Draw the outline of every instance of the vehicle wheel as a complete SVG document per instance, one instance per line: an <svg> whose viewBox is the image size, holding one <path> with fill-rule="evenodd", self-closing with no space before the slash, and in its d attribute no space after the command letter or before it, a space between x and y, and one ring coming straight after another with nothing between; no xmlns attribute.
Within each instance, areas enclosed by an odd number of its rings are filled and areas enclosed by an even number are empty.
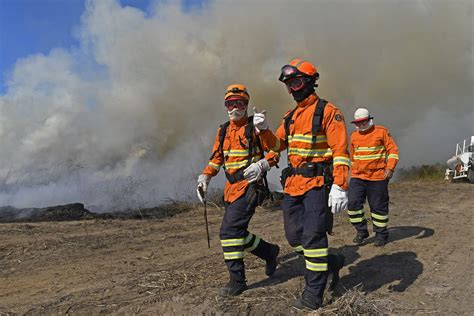
<svg viewBox="0 0 474 316"><path fill-rule="evenodd" d="M468 170L467 178L469 183L474 184L474 170L470 169L471 170Z"/></svg>

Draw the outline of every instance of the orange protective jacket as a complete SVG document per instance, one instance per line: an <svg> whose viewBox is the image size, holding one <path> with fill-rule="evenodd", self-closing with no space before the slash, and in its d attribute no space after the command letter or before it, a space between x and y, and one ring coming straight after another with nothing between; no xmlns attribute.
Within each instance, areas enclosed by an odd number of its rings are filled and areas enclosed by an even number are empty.
<svg viewBox="0 0 474 316"><path fill-rule="evenodd" d="M297 107L292 116L293 123L289 124L288 149L285 143L285 134L284 119L274 135L269 129L260 133L262 144L272 149L266 158L270 161L278 153L286 149L288 150L289 161L294 168L302 167L307 162L332 162L334 167L333 175L334 183L347 190L348 186L349 162L348 142L343 114L332 104L328 102L324 110L321 131L316 136L316 142L313 141L312 132L312 122L317 102L319 98L315 93L302 101L297 103ZM321 187L324 183L324 179L321 175L313 178L306 178L301 175L292 175L286 179L284 192L292 196L298 196L303 194L315 187ZM290 115L288 111L285 116Z"/></svg>
<svg viewBox="0 0 474 316"><path fill-rule="evenodd" d="M226 132L223 144L222 152L218 150L220 142L219 137L220 128L218 129L212 151L214 154L205 168L202 173L212 177L218 174L221 167L230 174L234 174L249 164L249 158L253 163L263 158L263 154L257 146L255 146L253 157L249 157L248 152L248 145L245 133L245 128L248 122L247 116L237 121L231 120ZM244 195L249 184L247 180L242 180L231 185L227 180L224 190L224 200L229 203L233 202ZM270 155L269 160L270 167L274 165L278 162L278 155ZM262 143L263 151L269 151L269 148ZM258 137L254 133L253 137Z"/></svg>
<svg viewBox="0 0 474 316"><path fill-rule="evenodd" d="M351 172L351 177L374 181L383 180L386 168L394 171L399 159L398 150L397 145L389 132L384 126L376 125L365 131L356 131L352 132L350 146Z"/></svg>

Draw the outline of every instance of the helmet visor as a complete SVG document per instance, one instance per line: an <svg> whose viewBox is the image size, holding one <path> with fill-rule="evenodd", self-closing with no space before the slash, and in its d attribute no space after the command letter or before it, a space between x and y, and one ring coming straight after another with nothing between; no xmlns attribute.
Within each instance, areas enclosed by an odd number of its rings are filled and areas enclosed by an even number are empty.
<svg viewBox="0 0 474 316"><path fill-rule="evenodd" d="M244 109L247 107L248 103L246 100L242 99L231 99L225 101L225 108L226 106L227 110L231 110L235 108L240 109L238 110Z"/></svg>

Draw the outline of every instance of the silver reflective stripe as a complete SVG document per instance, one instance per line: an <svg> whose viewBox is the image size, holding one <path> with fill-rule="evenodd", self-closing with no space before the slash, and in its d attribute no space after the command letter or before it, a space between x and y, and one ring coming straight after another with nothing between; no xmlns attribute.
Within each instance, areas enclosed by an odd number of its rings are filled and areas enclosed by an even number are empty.
<svg viewBox="0 0 474 316"><path fill-rule="evenodd" d="M318 257L324 257L328 255L328 248L319 248L317 249L304 249L304 253L305 257L317 258Z"/></svg>
<svg viewBox="0 0 474 316"><path fill-rule="evenodd" d="M364 212L362 208L361 210L357 210L353 211L349 210L347 211L348 215L355 215L364 214Z"/></svg>
<svg viewBox="0 0 474 316"><path fill-rule="evenodd" d="M313 142L313 136L311 135L296 134L288 136L288 141L289 143L296 142L311 143L309 144L316 143L323 143L327 142L327 139L325 135L318 135L316 136L316 140L317 141Z"/></svg>
<svg viewBox="0 0 474 316"><path fill-rule="evenodd" d="M288 153L290 155L296 155L304 157L331 157L332 155L332 151L330 148L324 149L311 149L293 148L289 148Z"/></svg>
<svg viewBox="0 0 474 316"><path fill-rule="evenodd" d="M343 165L350 166L350 159L346 157L342 156L335 156L333 159L333 164L334 166L339 165Z"/></svg>
<svg viewBox="0 0 474 316"><path fill-rule="evenodd" d="M219 171L221 166L210 161L208 165L218 171Z"/></svg>
<svg viewBox="0 0 474 316"><path fill-rule="evenodd" d="M305 260L306 266L307 269L313 271L326 271L328 270L328 266L327 263L314 263L307 260Z"/></svg>
<svg viewBox="0 0 474 316"><path fill-rule="evenodd" d="M388 223L384 223L376 221L377 220L372 220L373 224L374 225L378 227L385 227L389 224Z"/></svg>
<svg viewBox="0 0 474 316"><path fill-rule="evenodd" d="M371 214L372 218L380 220L384 220L389 218L388 215L381 215L374 213L371 212Z"/></svg>
<svg viewBox="0 0 474 316"><path fill-rule="evenodd" d="M259 244L261 239L259 238L261 237L256 236L256 237L252 246L246 249L246 251L249 251L250 252L254 250L258 247Z"/></svg>
<svg viewBox="0 0 474 316"><path fill-rule="evenodd" d="M355 148L355 152L370 151L374 151L385 150L385 147L383 146L376 146L374 147L359 147Z"/></svg>
<svg viewBox="0 0 474 316"><path fill-rule="evenodd" d="M221 246L224 247L240 246L244 246L246 243L245 239L243 238L239 238L235 239L231 239L221 240Z"/></svg>
<svg viewBox="0 0 474 316"><path fill-rule="evenodd" d="M296 252L303 252L304 250L304 249L300 244L299 246L293 247L293 250Z"/></svg>
<svg viewBox="0 0 474 316"><path fill-rule="evenodd" d="M371 160L380 159L385 157L385 153L379 153L381 154L367 155L354 155L353 158L355 160Z"/></svg>
<svg viewBox="0 0 474 316"><path fill-rule="evenodd" d="M242 251L238 251L240 252L224 252L224 259L227 260L240 259L244 258L244 252Z"/></svg>

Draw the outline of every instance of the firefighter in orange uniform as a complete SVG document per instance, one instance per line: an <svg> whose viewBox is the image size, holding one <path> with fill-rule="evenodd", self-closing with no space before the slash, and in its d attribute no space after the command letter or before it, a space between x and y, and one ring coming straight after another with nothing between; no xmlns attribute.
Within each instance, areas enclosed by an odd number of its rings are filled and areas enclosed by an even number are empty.
<svg viewBox="0 0 474 316"><path fill-rule="evenodd" d="M337 282L338 274L344 263L344 257L340 255L329 255L327 234L332 228L332 215L346 209L349 168L349 154L347 149L348 143L343 115L337 107L321 98L315 93L316 81L319 77L316 67L308 61L295 59L282 67L279 80L285 84L288 91L297 103L295 108L287 112L275 135L268 128L265 113L254 113L254 124L259 131L263 144L271 149L270 156L287 149L288 167L283 170L281 179L284 190L283 210L285 234L288 241L295 251L304 255L306 265L305 280L305 287L300 299L295 302L294 308L317 310L321 305L329 271L333 272L332 287Z"/></svg>
<svg viewBox="0 0 474 316"><path fill-rule="evenodd" d="M249 223L256 208L269 193L265 176L271 165L275 165L278 161L272 158L268 161L263 157L264 151L269 151L268 147L262 146L259 138L256 134L252 116L248 117L247 112L249 97L246 87L240 84L233 84L227 88L224 99L225 106L230 120L220 126L217 133L209 162L198 179L197 191L199 199L204 200L211 177L217 175L221 167L224 169L227 180L224 191L224 199L226 203L225 211L220 230L220 240L223 250L224 258L230 277L229 283L220 289L220 296L237 296L247 289L245 274L244 257L244 251L248 251L266 261L266 275L270 276L274 274L277 266L278 246L267 242L258 236L248 232Z"/></svg>
<svg viewBox="0 0 474 316"><path fill-rule="evenodd" d="M399 158L397 146L389 131L385 127L378 125L374 125L373 119L370 115L368 110L364 108L358 108L354 115L354 121L350 122L356 126L356 130L351 135L350 148L351 170L351 178L349 186L349 193L348 212L350 221L357 230L357 234L353 241L355 244L362 244L369 235L367 227L367 222L364 216L363 205L367 197L369 203L374 232L376 235L374 245L378 247L384 246L388 240L388 206L389 202L388 183L393 174Z"/></svg>

